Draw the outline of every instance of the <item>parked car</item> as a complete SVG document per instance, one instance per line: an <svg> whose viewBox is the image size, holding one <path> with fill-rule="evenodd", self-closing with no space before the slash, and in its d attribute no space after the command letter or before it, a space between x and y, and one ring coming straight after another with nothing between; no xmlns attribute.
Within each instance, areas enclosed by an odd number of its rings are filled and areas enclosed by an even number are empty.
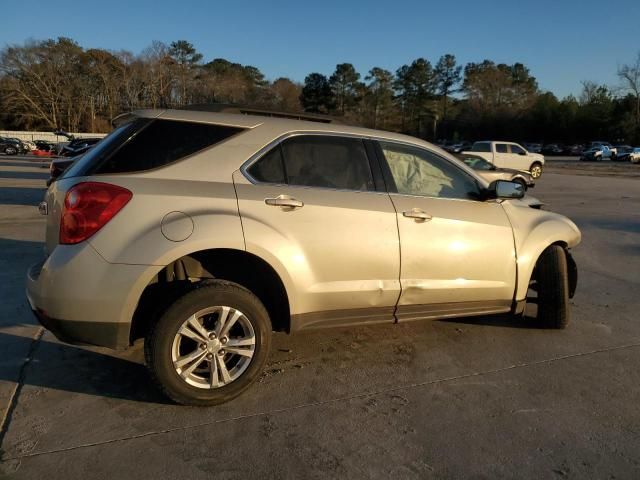
<svg viewBox="0 0 640 480"><path fill-rule="evenodd" d="M67 157L75 157L79 155L83 154L103 139L101 138L75 138L67 144L63 146L60 152L60 156Z"/></svg>
<svg viewBox="0 0 640 480"><path fill-rule="evenodd" d="M593 146L582 152L579 161L594 161L611 160L613 155L613 151L609 147L605 145L596 145L598 146Z"/></svg>
<svg viewBox="0 0 640 480"><path fill-rule="evenodd" d="M445 150L449 152L450 153L458 154L466 150L468 150L472 147L472 143L468 142L459 142L461 143L457 143L450 146L445 147Z"/></svg>
<svg viewBox="0 0 640 480"><path fill-rule="evenodd" d="M11 138L4 137L0 137L0 152L9 155L13 155L20 154L24 152L24 148L22 144L19 140Z"/></svg>
<svg viewBox="0 0 640 480"><path fill-rule="evenodd" d="M578 144L574 144L569 146L567 150L567 154L573 156L580 156L585 149L584 145Z"/></svg>
<svg viewBox="0 0 640 480"><path fill-rule="evenodd" d="M612 158L612 160L621 161L629 161L629 154L633 151L633 147L628 145L615 145L614 147L616 150L617 154L615 158Z"/></svg>
<svg viewBox="0 0 640 480"><path fill-rule="evenodd" d="M481 157L500 168L510 168L529 172L534 179L540 178L545 160L543 155L529 152L517 143L494 141L480 141L473 144L471 151L476 155Z"/></svg>
<svg viewBox="0 0 640 480"><path fill-rule="evenodd" d="M115 119L116 129L51 184L39 209L46 217L45 259L28 269L27 298L40 322L64 341L123 348L144 337L146 364L163 391L176 402L195 405L219 404L237 397L259 377L269 355L272 331L298 332L317 328L501 313L522 314L532 280L537 292L537 323L555 328L566 328L578 273L569 249L579 244L582 235L574 223L559 214L528 207L520 184L499 180L490 183L455 158L422 140L394 133L345 126L248 115L147 109Z"/></svg>
<svg viewBox="0 0 640 480"><path fill-rule="evenodd" d="M42 140L37 140L34 142L36 146L36 149L44 152L48 152L52 151L55 147L54 143Z"/></svg>
<svg viewBox="0 0 640 480"><path fill-rule="evenodd" d="M632 152L629 153L629 158L628 158L631 163L640 163L640 147L634 147L632 151Z"/></svg>
<svg viewBox="0 0 640 480"><path fill-rule="evenodd" d="M535 153L541 153L542 149L542 144L538 143L525 143L527 144L523 144L523 145L528 152Z"/></svg>
<svg viewBox="0 0 640 480"><path fill-rule="evenodd" d="M607 142L601 141L594 141L590 143L590 147L589 149L602 147L602 149L606 147L609 151L609 158L614 160L617 155L617 150L614 146Z"/></svg>
<svg viewBox="0 0 640 480"><path fill-rule="evenodd" d="M489 182L492 182L499 179L520 183L525 191L529 188L535 187L535 181L529 173L518 170L497 167L483 158L479 156L467 153L463 154L458 157L468 166L474 170L482 177Z"/></svg>
<svg viewBox="0 0 640 480"><path fill-rule="evenodd" d="M563 146L558 144L549 144L542 147L542 154L547 155L560 155L564 154L565 151Z"/></svg>

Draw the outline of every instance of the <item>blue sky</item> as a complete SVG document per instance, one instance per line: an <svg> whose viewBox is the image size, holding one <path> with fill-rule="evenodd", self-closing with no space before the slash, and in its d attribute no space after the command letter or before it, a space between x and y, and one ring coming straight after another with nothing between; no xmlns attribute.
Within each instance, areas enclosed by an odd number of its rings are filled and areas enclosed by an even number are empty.
<svg viewBox="0 0 640 480"><path fill-rule="evenodd" d="M617 84L616 71L619 64L631 62L640 50L640 0L611 0L604 2L569 0L521 0L501 1L461 0L457 2L351 0L333 1L240 1L142 0L80 1L2 0L1 45L60 36L70 36L83 46L139 52L153 40L169 42L179 39L190 40L207 60L219 57L260 68L270 80L284 75L300 82L313 70L329 75L337 63L352 62L363 75L372 67L378 66L392 70L421 56L435 63L443 53L452 53L463 63L489 58L497 62L524 62L538 79L540 87L562 96L580 91L582 79L613 85Z"/></svg>

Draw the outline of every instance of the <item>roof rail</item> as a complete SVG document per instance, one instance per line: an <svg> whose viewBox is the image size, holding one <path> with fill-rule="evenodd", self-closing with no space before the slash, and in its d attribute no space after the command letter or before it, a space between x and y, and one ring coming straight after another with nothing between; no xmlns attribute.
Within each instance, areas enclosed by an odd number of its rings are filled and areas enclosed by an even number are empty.
<svg viewBox="0 0 640 480"><path fill-rule="evenodd" d="M248 115L255 115L272 117L277 118L291 119L317 122L322 123L326 123L341 124L342 122L334 117L327 115L304 112L285 112L256 108L248 106L230 104L216 103L211 104L192 104L178 108L184 110L225 113L234 113Z"/></svg>

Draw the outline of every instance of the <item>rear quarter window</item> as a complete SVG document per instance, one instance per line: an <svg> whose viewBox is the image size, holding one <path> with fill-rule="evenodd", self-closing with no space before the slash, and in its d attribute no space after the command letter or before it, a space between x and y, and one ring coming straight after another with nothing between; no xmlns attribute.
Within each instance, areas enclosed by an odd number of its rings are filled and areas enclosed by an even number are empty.
<svg viewBox="0 0 640 480"><path fill-rule="evenodd" d="M68 173L64 177L98 174L112 174L144 171L168 165L188 156L210 147L242 131L242 128L210 124L157 119L138 119L133 122L120 127L91 150Z"/></svg>

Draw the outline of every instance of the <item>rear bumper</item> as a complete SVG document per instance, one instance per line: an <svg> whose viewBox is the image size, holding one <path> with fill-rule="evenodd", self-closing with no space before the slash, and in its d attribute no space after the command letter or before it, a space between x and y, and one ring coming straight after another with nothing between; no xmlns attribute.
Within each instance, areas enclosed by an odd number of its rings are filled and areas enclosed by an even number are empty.
<svg viewBox="0 0 640 480"><path fill-rule="evenodd" d="M66 343L78 345L88 345L103 346L115 349L120 349L128 347L130 329L128 324L101 322L60 320L48 317L43 310L32 306L32 310L39 323L45 328L50 331L60 340Z"/></svg>
<svg viewBox="0 0 640 480"><path fill-rule="evenodd" d="M129 336L132 316L140 295L148 281L149 266L113 264L106 262L86 241L83 244L57 246L46 260L32 266L27 273L26 295L33 311L40 323L64 342L102 346L117 349L129 347Z"/></svg>

